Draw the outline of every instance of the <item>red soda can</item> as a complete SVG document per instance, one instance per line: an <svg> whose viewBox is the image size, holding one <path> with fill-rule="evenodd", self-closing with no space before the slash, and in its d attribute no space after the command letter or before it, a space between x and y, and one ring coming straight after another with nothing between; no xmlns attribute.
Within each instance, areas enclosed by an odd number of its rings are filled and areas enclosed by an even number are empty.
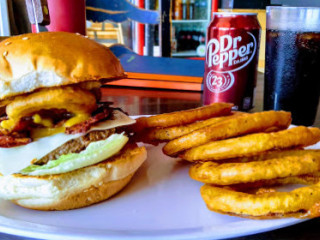
<svg viewBox="0 0 320 240"><path fill-rule="evenodd" d="M207 30L206 49L206 55L205 70L203 83L203 103L206 105L215 102L226 102L235 103L234 110L250 110L253 106L253 100L254 90L256 85L258 57L261 27L257 19L257 14L253 13L237 13L229 12L227 13L214 13L213 18Z"/></svg>

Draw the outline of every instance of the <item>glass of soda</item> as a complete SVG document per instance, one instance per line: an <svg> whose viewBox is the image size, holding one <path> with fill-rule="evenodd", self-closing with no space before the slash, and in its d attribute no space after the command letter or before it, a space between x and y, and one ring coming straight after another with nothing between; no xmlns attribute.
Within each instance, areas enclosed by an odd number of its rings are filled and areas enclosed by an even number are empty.
<svg viewBox="0 0 320 240"><path fill-rule="evenodd" d="M283 110L292 112L293 124L309 126L314 123L318 107L320 86L320 8L308 7L291 7L269 6L267 10L266 49L265 75L264 96L264 110Z"/></svg>

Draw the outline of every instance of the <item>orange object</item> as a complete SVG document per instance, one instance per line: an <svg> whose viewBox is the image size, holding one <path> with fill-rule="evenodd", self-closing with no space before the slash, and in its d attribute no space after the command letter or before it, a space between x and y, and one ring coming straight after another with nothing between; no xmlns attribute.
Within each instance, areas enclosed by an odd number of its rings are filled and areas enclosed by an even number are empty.
<svg viewBox="0 0 320 240"><path fill-rule="evenodd" d="M144 88L151 88L170 89L175 89L193 91L201 91L201 83L181 82L166 81L156 80L133 79L122 79L120 80L114 81L106 83L106 85L117 86L126 86Z"/></svg>
<svg viewBox="0 0 320 240"><path fill-rule="evenodd" d="M201 83L202 83L203 78L201 77L182 76L178 75L171 75L159 74L141 73L128 72L126 73L129 79L134 79L153 80L158 80L170 82L172 81L181 82Z"/></svg>
<svg viewBox="0 0 320 240"><path fill-rule="evenodd" d="M173 15L173 19L178 20L182 19L182 0L174 0L174 5L172 7L174 8Z"/></svg>
<svg viewBox="0 0 320 240"><path fill-rule="evenodd" d="M212 0L211 9L211 13L210 20L212 16L212 12L213 13L218 11L218 0Z"/></svg>
<svg viewBox="0 0 320 240"><path fill-rule="evenodd" d="M152 89L147 89L129 88L125 87L121 88L109 86L105 86L101 88L102 97L101 101L110 101L109 97L118 96L132 96L142 98L153 98L170 99L183 100L192 101L196 101L200 102L201 96L201 92L181 91L166 90ZM128 99L132 99L130 98L125 98ZM114 104L115 106L118 104ZM121 89L121 91L118 90ZM114 100L114 98L111 99Z"/></svg>

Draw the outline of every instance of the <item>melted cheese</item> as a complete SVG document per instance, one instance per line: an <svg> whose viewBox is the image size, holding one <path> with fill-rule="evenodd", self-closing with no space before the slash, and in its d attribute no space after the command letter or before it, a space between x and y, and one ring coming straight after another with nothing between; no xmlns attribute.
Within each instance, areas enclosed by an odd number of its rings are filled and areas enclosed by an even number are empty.
<svg viewBox="0 0 320 240"><path fill-rule="evenodd" d="M12 119L7 119L9 120L5 120L1 121L0 126L4 129L8 129L8 130L12 129L15 125L16 124L16 120Z"/></svg>
<svg viewBox="0 0 320 240"><path fill-rule="evenodd" d="M34 116L33 114L33 119L34 123L40 124L46 127L44 128L35 128L31 130L31 137L34 139L41 138L53 135L59 133L63 133L67 127L70 127L74 125L82 122L88 119L91 116L88 114L78 114L65 122L62 127L52 127L53 125L52 121L50 119L42 118L39 114L35 114Z"/></svg>
<svg viewBox="0 0 320 240"><path fill-rule="evenodd" d="M33 118L33 122L37 124L40 124L46 127L52 127L53 125L53 123L51 119L43 118L38 114L35 114L31 117Z"/></svg>
<svg viewBox="0 0 320 240"><path fill-rule="evenodd" d="M63 133L59 133L54 135L42 138L23 146L21 146L10 148L0 148L0 172L4 175L11 174L17 172L26 167L35 159L39 159L43 157L52 151L70 140L80 137L85 134L74 134L70 135ZM125 125L133 124L135 121L119 111L114 111L114 116L115 120L106 120L91 128L88 132L98 130L105 130Z"/></svg>
<svg viewBox="0 0 320 240"><path fill-rule="evenodd" d="M55 128L36 128L31 131L31 137L32 139L36 139L45 137L60 133L64 133L65 131L65 127L57 127Z"/></svg>
<svg viewBox="0 0 320 240"><path fill-rule="evenodd" d="M61 133L65 132L65 128L70 127L76 124L83 122L89 118L91 116L88 114L77 114L73 117L69 119L64 123L62 127L53 127L54 125L51 119L46 118L42 118L39 114L35 114L32 116L34 124L35 123L43 126L45 127L39 128L33 128L31 131L31 136L33 139L36 138L40 138L50 136L54 134ZM13 119L10 119L2 121L0 126L5 129L11 129L15 126L18 121L19 120Z"/></svg>
<svg viewBox="0 0 320 240"><path fill-rule="evenodd" d="M74 125L82 122L86 120L90 117L90 114L85 114L86 113L82 114L76 114L76 115L65 122L64 127L70 127Z"/></svg>

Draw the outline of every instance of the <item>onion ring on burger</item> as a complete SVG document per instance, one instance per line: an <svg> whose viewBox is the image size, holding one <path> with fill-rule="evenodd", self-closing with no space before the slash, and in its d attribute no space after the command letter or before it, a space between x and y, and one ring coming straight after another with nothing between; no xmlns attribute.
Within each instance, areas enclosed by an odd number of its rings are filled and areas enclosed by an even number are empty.
<svg viewBox="0 0 320 240"><path fill-rule="evenodd" d="M40 90L36 92L29 94L25 96L20 96L16 97L13 101L6 106L6 111L8 119L1 122L1 126L9 130L13 130L21 118L26 117L32 117L37 113L42 110L59 109L65 109L74 116L65 123L65 126L68 127L85 120L89 118L92 112L97 108L96 99L94 95L90 92L86 90L75 87L63 87L59 88L53 88Z"/></svg>

